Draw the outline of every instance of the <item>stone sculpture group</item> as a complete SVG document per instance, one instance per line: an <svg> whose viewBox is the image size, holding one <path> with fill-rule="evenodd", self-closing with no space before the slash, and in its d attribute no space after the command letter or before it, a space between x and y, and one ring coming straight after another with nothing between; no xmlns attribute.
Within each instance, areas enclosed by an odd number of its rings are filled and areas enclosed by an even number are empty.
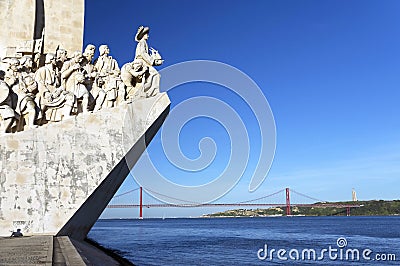
<svg viewBox="0 0 400 266"><path fill-rule="evenodd" d="M94 61L96 47L91 44L87 45L83 53L76 51L69 58L66 50L59 48L53 53L43 55L44 60L42 64L36 55L25 55L19 58L15 57L1 59L7 66L5 71L0 70L0 132L11 133L37 127L50 122L57 122L80 113L95 112L105 108L115 107L127 101L132 101L137 98L154 96L159 93L160 75L154 67L162 64L163 60L157 51L148 47L147 42L149 35L149 28L140 26L134 39L138 42L134 61L127 63L120 68L117 61L110 54L108 45L100 45L99 50L100 56Z"/></svg>

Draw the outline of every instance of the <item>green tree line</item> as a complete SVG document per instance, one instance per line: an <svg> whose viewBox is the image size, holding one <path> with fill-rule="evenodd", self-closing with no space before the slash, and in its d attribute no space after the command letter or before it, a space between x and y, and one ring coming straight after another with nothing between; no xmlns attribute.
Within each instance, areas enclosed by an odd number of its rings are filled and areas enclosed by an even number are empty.
<svg viewBox="0 0 400 266"><path fill-rule="evenodd" d="M350 214L353 216L377 216L400 215L400 200L387 201L381 200L372 200L370 201L344 202L330 202L330 204L343 204L360 205L360 207L350 209ZM261 209L238 209L215 213L205 216L210 217L247 217L256 216L254 217L263 216L286 216L286 208L281 208L273 207L275 208ZM318 216L344 216L348 214L346 208L330 207L299 207L293 206L291 209L291 215Z"/></svg>

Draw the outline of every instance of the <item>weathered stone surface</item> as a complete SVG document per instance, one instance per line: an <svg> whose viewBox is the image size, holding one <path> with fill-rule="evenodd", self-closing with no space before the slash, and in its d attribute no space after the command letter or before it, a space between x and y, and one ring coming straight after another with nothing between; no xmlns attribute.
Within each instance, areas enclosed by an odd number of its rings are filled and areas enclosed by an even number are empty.
<svg viewBox="0 0 400 266"><path fill-rule="evenodd" d="M4 0L0 0L0 16L1 20L0 35L0 57L3 58L7 52L13 54L18 46L23 46L24 43L29 40L33 40L34 27L35 17L35 2L30 0L22 0L16 1ZM14 47L14 51L10 51L13 49L6 50L7 47Z"/></svg>
<svg viewBox="0 0 400 266"><path fill-rule="evenodd" d="M33 1L31 0L20 0L16 1L6 0L0 0L0 16L1 20L0 35L0 57L11 56L15 56L15 52L21 51L26 52L31 52L34 44L33 40L41 36L40 25L40 21L44 21L44 53L55 53L57 45L69 51L81 51L83 40L84 10L84 0L65 1L59 0L46 1L42 0Z"/></svg>
<svg viewBox="0 0 400 266"><path fill-rule="evenodd" d="M82 239L90 229L126 176L127 171L131 168L161 125L169 109L169 100L167 95L163 93L151 98L144 98L131 103L122 104L118 107L103 109L95 113L81 114L58 123L49 124L35 129L0 136L0 235L8 236L11 230L21 228L24 235L35 234L49 234L70 235L74 232L76 239ZM128 151L129 166L123 162Z"/></svg>
<svg viewBox="0 0 400 266"><path fill-rule="evenodd" d="M45 235L39 236L11 238L7 237L0 237L0 265L4 266L7 265L26 266L37 265L46 265L50 266L65 265L77 266L92 265L101 265L114 266L121 265L118 260L122 260L116 255L108 254L86 242L74 240L67 237L56 237ZM132 264L126 263L122 265L130 265Z"/></svg>
<svg viewBox="0 0 400 266"><path fill-rule="evenodd" d="M86 264L74 246L71 242L71 241L67 236L64 236L60 237L54 238L55 241L57 241L59 246L66 265L82 266L86 266Z"/></svg>
<svg viewBox="0 0 400 266"><path fill-rule="evenodd" d="M36 236L34 237L6 238L0 238L0 265L45 265L52 266L53 242L53 236Z"/></svg>
<svg viewBox="0 0 400 266"><path fill-rule="evenodd" d="M69 51L80 51L82 50L84 22L84 0L63 1L61 0L54 1L44 1L45 10L45 14L52 14L45 17L45 53L53 52L54 53L58 45L63 48Z"/></svg>

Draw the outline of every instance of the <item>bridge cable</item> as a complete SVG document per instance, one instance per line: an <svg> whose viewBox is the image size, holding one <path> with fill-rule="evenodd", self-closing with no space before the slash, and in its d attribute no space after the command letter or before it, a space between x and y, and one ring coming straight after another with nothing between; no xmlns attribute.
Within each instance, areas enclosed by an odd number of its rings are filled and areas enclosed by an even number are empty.
<svg viewBox="0 0 400 266"><path fill-rule="evenodd" d="M115 195L113 198L121 197L122 196L133 192L139 190L139 188L137 188L123 193L121 194Z"/></svg>
<svg viewBox="0 0 400 266"><path fill-rule="evenodd" d="M286 189L282 189L278 191L269 195L254 199L240 202L238 204L248 203L251 202L263 199L269 197L273 196L280 193L284 191Z"/></svg>
<svg viewBox="0 0 400 266"><path fill-rule="evenodd" d="M143 190L148 191L155 194L168 198L184 202L189 203L195 205L204 205L204 203L195 202L191 201L184 200L173 197L168 196L151 190L146 188L143 188ZM178 204L169 204L172 205L180 205Z"/></svg>
<svg viewBox="0 0 400 266"><path fill-rule="evenodd" d="M311 197L304 194L298 192L292 189L290 189L290 192L293 192L301 196L305 197L309 199L314 200L318 202L326 202L326 201Z"/></svg>

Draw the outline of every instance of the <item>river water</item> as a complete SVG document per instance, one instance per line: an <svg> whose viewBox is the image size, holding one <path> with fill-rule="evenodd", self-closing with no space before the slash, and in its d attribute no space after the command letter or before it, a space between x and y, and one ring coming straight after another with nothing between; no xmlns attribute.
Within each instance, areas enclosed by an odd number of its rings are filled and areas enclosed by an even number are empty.
<svg viewBox="0 0 400 266"><path fill-rule="evenodd" d="M355 217L273 217L251 218L207 218L185 219L99 220L90 232L89 237L104 246L113 249L136 265L299 265L400 265L400 216L382 217Z"/></svg>

